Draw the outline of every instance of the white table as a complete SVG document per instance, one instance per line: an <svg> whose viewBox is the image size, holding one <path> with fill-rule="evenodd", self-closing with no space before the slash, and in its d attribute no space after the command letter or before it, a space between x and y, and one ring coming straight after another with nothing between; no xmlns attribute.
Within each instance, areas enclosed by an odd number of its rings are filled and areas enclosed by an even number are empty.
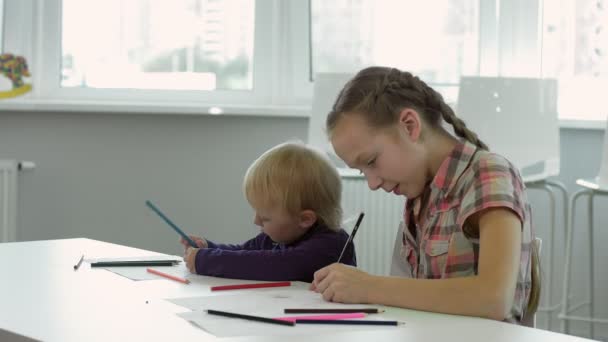
<svg viewBox="0 0 608 342"><path fill-rule="evenodd" d="M72 268L83 252L87 258L118 257L150 255L151 252L104 242L81 238L77 239L9 243L0 243L0 341L27 341L31 339L49 341L155 341L159 340L186 341L284 341L286 337L276 336L246 337L219 339L194 326L174 314L186 310L162 299L209 294L209 289L198 288L167 280L143 281L133 281L110 272L90 269L86 263L76 272ZM584 341L580 338L483 319L430 313L401 309L391 309L406 325L404 329L358 332L349 332L289 337L290 342L301 341L330 342L349 341L467 341L535 341Z"/></svg>

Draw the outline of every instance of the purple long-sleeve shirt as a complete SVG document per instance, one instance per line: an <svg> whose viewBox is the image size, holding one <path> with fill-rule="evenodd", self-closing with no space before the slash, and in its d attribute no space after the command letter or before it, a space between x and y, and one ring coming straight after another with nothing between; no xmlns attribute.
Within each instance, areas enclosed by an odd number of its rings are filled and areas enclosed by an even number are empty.
<svg viewBox="0 0 608 342"><path fill-rule="evenodd" d="M348 238L348 234L343 230L333 231L322 225L315 225L298 240L288 245L278 244L272 241L268 235L262 233L240 245L217 244L207 240L209 248L201 248L196 255L195 267L198 274L219 277L242 279L276 281L280 280L312 282L314 272L330 264L336 262ZM356 266L356 259L353 242L350 242L342 258L341 263Z"/></svg>

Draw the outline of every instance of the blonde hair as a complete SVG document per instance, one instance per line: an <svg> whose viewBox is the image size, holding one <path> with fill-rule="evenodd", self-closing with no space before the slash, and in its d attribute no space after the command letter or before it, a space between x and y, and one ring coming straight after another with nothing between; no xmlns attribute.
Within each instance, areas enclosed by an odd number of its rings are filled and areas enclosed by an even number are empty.
<svg viewBox="0 0 608 342"><path fill-rule="evenodd" d="M333 230L339 230L342 217L341 198L342 187L340 178L337 170L325 155L299 142L288 142L276 146L263 153L249 168L246 173L243 184L245 195L250 204L256 203L269 206L279 206L291 215L297 215L303 210L311 210L316 213L318 222Z"/></svg>

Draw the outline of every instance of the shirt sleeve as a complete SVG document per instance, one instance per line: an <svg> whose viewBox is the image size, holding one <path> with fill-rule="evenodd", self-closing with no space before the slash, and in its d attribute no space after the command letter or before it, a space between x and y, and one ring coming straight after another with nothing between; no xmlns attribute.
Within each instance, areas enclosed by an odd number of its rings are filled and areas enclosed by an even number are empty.
<svg viewBox="0 0 608 342"><path fill-rule="evenodd" d="M280 248L255 250L237 249L233 250L217 248L200 249L196 256L196 269L198 274L220 277L242 279L275 281L280 280L302 281L311 282L315 271L337 261L339 255L346 240L339 234L317 236L302 242L296 246ZM354 247L351 243L347 249L347 254L343 263L354 264Z"/></svg>
<svg viewBox="0 0 608 342"><path fill-rule="evenodd" d="M460 206L460 210L457 221L460 226L464 228L465 221L472 215L484 209L500 207L507 208L514 212L523 224L525 221L525 208L524 185L518 170L508 161L505 158L495 154L488 153L476 160L470 165L470 169L463 181L468 183L464 188L464 192Z"/></svg>
<svg viewBox="0 0 608 342"><path fill-rule="evenodd" d="M264 237L266 236L262 233L255 237L241 244L221 244L215 243L207 239L208 249L234 250L254 250L262 248L264 241Z"/></svg>

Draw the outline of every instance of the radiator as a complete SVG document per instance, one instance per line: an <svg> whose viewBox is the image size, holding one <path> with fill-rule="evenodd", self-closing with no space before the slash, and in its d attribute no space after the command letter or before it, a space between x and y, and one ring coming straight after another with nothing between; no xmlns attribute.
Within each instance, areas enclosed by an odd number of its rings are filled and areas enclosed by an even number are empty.
<svg viewBox="0 0 608 342"><path fill-rule="evenodd" d="M0 242L4 242L15 241L16 235L17 201L17 182L18 162L14 160L0 160Z"/></svg>
<svg viewBox="0 0 608 342"><path fill-rule="evenodd" d="M354 239L357 257L358 267L367 272L377 275L389 275L393 248L399 224L401 222L405 201L404 197L387 193L382 190L374 191L370 190L365 179L356 171L344 169L339 169L343 184L343 193L342 204L344 211L344 227L349 233L352 229L360 212L364 212L365 216Z"/></svg>

